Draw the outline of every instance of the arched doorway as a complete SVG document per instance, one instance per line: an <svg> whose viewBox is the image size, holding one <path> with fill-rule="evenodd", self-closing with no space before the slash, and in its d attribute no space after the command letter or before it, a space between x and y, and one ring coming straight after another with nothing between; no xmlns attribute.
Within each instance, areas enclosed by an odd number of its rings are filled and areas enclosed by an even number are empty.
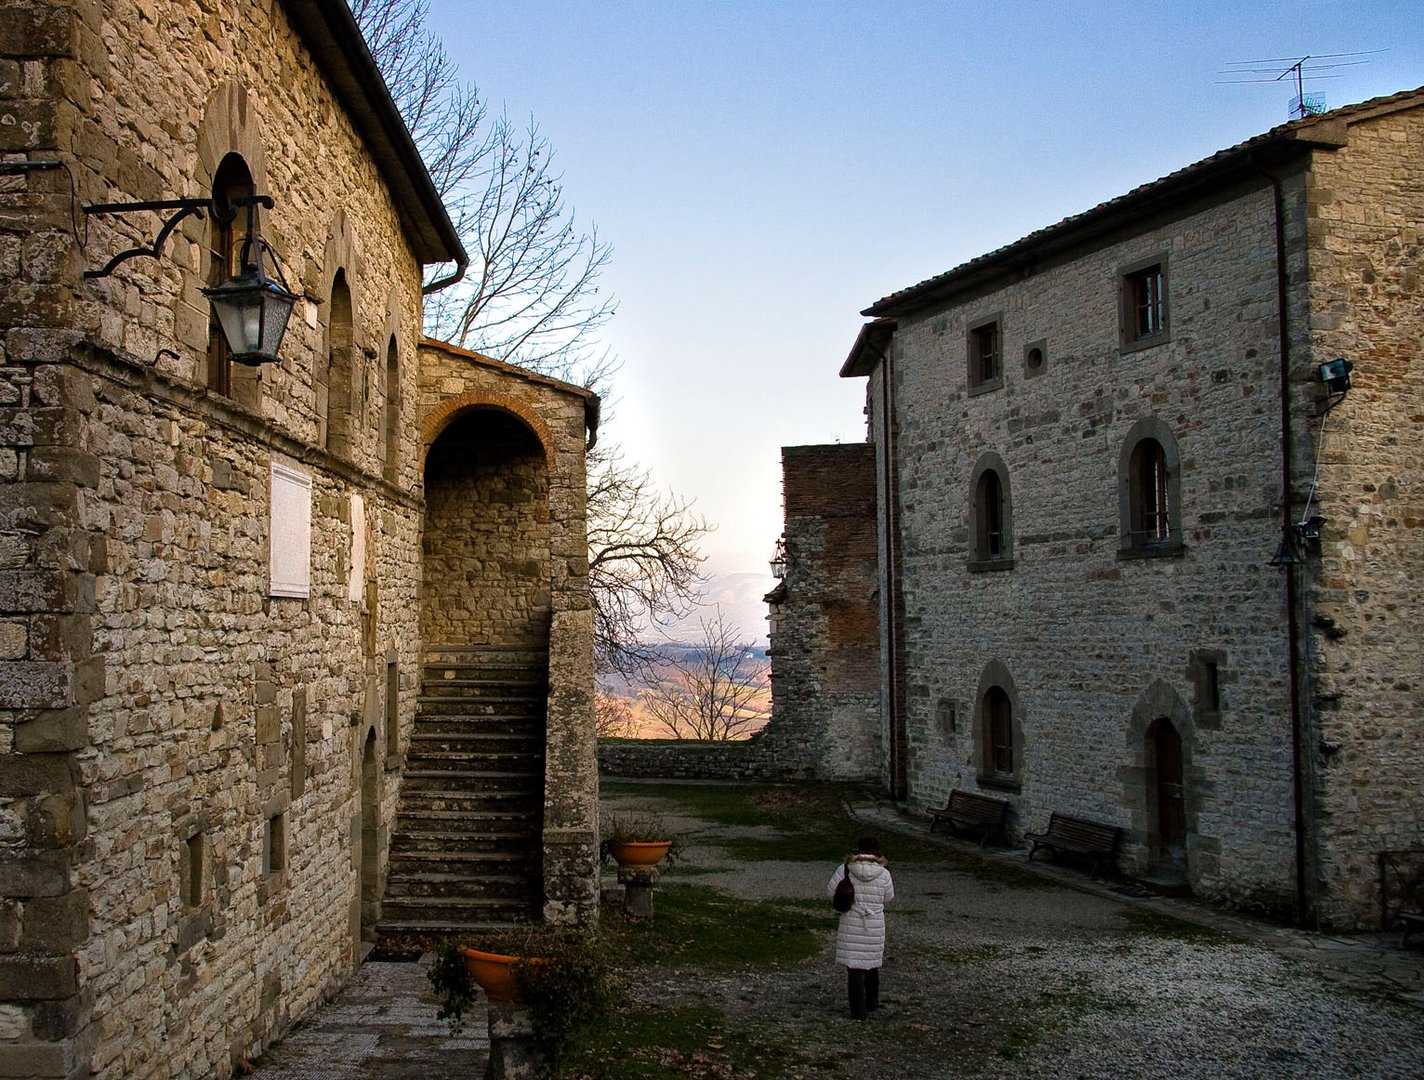
<svg viewBox="0 0 1424 1080"><path fill-rule="evenodd" d="M1150 724L1146 733L1147 793L1149 820L1152 824L1150 836L1150 857L1155 867L1185 874L1187 867L1187 826L1184 789L1183 749L1181 737L1175 725L1165 717L1159 717Z"/></svg>
<svg viewBox="0 0 1424 1080"><path fill-rule="evenodd" d="M458 412L430 445L426 455L420 627L425 649L415 723L406 757L382 915L382 928L460 933L484 925L539 917L544 903L543 830L549 651L552 599L548 454L538 435L520 416L497 405L476 405Z"/></svg>

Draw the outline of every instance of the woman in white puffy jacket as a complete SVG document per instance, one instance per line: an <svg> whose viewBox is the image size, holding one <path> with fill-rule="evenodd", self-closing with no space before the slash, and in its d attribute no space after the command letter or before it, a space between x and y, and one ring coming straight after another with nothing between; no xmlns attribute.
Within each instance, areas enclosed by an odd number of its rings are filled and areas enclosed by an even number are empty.
<svg viewBox="0 0 1424 1080"><path fill-rule="evenodd" d="M833 873L827 888L828 897L833 896L840 881L848 874L856 892L851 909L841 914L837 936L836 961L847 968L849 1001L852 1018L860 1020L878 1006L879 986L879 970L883 962L886 928L884 906L894 898L893 882L877 840L872 837L863 837L857 842L856 851Z"/></svg>

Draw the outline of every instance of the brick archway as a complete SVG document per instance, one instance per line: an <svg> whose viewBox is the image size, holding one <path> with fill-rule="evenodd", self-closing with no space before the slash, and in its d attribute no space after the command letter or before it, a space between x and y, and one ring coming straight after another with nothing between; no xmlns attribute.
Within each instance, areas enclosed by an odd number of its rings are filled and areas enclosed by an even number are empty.
<svg viewBox="0 0 1424 1080"><path fill-rule="evenodd" d="M420 465L423 470L428 450L441 433L463 414L480 409L495 409L515 416L531 429L542 447L547 468L552 473L555 466L556 451L551 432L541 417L525 403L511 396L489 391L471 391L443 402L422 419Z"/></svg>

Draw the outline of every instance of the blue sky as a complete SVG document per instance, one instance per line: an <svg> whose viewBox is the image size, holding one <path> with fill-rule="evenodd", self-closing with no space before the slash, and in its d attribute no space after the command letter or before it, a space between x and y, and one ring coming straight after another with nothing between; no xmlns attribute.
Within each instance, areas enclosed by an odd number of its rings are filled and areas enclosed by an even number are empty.
<svg viewBox="0 0 1424 1080"><path fill-rule="evenodd" d="M1078 3L534 2L493 4L432 0L433 25L486 100L520 122L532 114L555 148L568 203L615 248L605 283L620 303L604 339L623 360L612 421L604 432L720 526L706 544L709 569L719 575L762 574L780 527L780 446L864 439L863 382L836 375L870 302L1283 122L1293 86L1222 83L1231 61L1370 51L1308 87L1335 106L1424 84L1424 22L1417 5L1397 2ZM765 633L758 599L771 580L742 579L733 614L751 636Z"/></svg>

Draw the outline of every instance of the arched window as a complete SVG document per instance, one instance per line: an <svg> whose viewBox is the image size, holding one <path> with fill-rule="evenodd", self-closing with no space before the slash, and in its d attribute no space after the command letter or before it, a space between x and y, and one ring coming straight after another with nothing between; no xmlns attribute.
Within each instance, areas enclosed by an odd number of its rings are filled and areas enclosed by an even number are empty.
<svg viewBox="0 0 1424 1080"><path fill-rule="evenodd" d="M1012 730L1012 708L1008 697L1002 688L996 686L991 688L985 696L984 707L988 737L987 753L989 769L995 776L1012 777L1015 773L1015 760Z"/></svg>
<svg viewBox="0 0 1424 1080"><path fill-rule="evenodd" d="M985 668L981 676L975 710L975 754L978 782L983 786L1018 790L1023 766L1023 738L1022 721L1014 682L1003 664L992 660Z"/></svg>
<svg viewBox="0 0 1424 1080"><path fill-rule="evenodd" d="M344 457L350 457L353 428L353 377L355 368L353 315L351 294L344 269L338 271L332 283L328 329L327 398L325 447L332 453Z"/></svg>
<svg viewBox="0 0 1424 1080"><path fill-rule="evenodd" d="M388 482L395 482L398 474L399 452L400 395L398 349L396 338L392 335L388 344L386 359L384 413L384 452L383 475Z"/></svg>
<svg viewBox="0 0 1424 1080"><path fill-rule="evenodd" d="M252 195L254 191L252 176L243 157L230 152L222 160L215 174L212 191L212 212L210 218L207 282L210 287L219 285L228 280L238 269L236 261L245 226L245 215L233 200ZM233 396L232 367L229 350L215 314L210 313L206 366L206 384L212 390L225 396Z"/></svg>
<svg viewBox="0 0 1424 1080"><path fill-rule="evenodd" d="M1152 418L1135 424L1123 446L1119 464L1119 479L1122 553L1147 556L1178 553L1182 547L1180 515L1179 458L1175 442L1166 426Z"/></svg>
<svg viewBox="0 0 1424 1080"><path fill-rule="evenodd" d="M1011 513L1007 467L997 454L990 452L981 456L972 474L970 538L971 549L969 568L976 571L1009 569L1013 565Z"/></svg>

